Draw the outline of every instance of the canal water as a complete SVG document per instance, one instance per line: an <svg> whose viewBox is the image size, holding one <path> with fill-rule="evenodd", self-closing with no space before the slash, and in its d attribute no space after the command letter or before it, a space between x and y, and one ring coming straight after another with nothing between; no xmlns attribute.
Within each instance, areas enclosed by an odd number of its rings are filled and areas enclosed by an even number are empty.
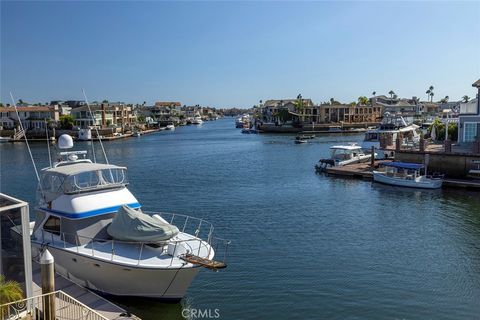
<svg viewBox="0 0 480 320"><path fill-rule="evenodd" d="M140 137L104 143L110 162L129 167L130 189L146 209L187 214L206 219L215 225L216 235L232 240L228 258L228 268L220 272L201 271L181 303L164 303L140 299L116 299L144 319L182 319L182 309L209 311L212 317L219 315L221 319L470 319L480 318L480 193L458 190L424 191L383 186L367 181L329 177L315 174L314 165L319 158L327 156L329 146L337 143L361 141L362 135L323 135L303 145L293 144L293 135L244 135L234 128L234 120L230 118L197 126L180 127L174 132L160 132ZM35 197L35 177L24 143L1 144L1 192L33 202ZM45 144L32 143L32 151L40 167L45 166L48 160ZM77 143L77 149L88 148L90 143ZM97 143L97 157L101 157Z"/></svg>

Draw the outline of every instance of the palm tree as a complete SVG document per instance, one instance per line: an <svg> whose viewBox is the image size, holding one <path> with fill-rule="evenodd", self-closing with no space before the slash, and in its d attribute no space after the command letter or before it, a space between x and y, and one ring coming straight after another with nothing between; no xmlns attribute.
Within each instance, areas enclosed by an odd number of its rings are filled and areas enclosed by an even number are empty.
<svg viewBox="0 0 480 320"><path fill-rule="evenodd" d="M376 91L373 91L372 94L372 96L375 96L376 95Z"/></svg>
<svg viewBox="0 0 480 320"><path fill-rule="evenodd" d="M429 88L426 92L427 96L427 102L429 100L429 96L431 92L431 91Z"/></svg>
<svg viewBox="0 0 480 320"><path fill-rule="evenodd" d="M434 93L432 90L430 93L430 97L431 97L430 101L433 102L433 99Z"/></svg>
<svg viewBox="0 0 480 320"><path fill-rule="evenodd" d="M390 98L393 99L393 95L396 93L392 90L390 90L388 94L392 97Z"/></svg>
<svg viewBox="0 0 480 320"><path fill-rule="evenodd" d="M468 102L470 98L471 97L469 97L466 95L465 94L462 98L464 102Z"/></svg>
<svg viewBox="0 0 480 320"><path fill-rule="evenodd" d="M19 283L12 281L6 281L5 276L0 274L0 305L6 304L12 302L23 299L23 291ZM4 306L0 310L1 317L3 320L3 315L5 311Z"/></svg>
<svg viewBox="0 0 480 320"><path fill-rule="evenodd" d="M359 98L358 96L358 104L361 105L367 105L369 101L369 99L368 98L364 96L360 96Z"/></svg>

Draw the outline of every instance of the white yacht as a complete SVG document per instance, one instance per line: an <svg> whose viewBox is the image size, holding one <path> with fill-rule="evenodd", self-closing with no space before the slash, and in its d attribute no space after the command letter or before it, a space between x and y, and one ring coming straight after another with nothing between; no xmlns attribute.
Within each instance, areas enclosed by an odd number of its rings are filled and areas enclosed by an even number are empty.
<svg viewBox="0 0 480 320"><path fill-rule="evenodd" d="M193 124L202 124L203 122L202 118L199 116L195 116L192 121Z"/></svg>
<svg viewBox="0 0 480 320"><path fill-rule="evenodd" d="M426 167L422 164L399 162L386 162L381 164L384 170L379 170L373 171L373 177L374 181L386 184L397 186L418 188L431 189L436 189L441 187L443 182L443 176L426 176ZM425 174L421 174L421 169L425 169Z"/></svg>
<svg viewBox="0 0 480 320"><path fill-rule="evenodd" d="M338 145L330 147L331 156L327 159L322 159L316 164L315 168L320 171L324 169L327 165L334 166L342 166L355 163L364 162L371 160L372 154L365 154L362 149L362 147L354 143L352 143L348 145Z"/></svg>
<svg viewBox="0 0 480 320"><path fill-rule="evenodd" d="M170 124L165 127L167 131L168 130L175 130L175 125L174 124Z"/></svg>
<svg viewBox="0 0 480 320"><path fill-rule="evenodd" d="M237 118L236 117L235 124L236 128L240 128L249 127L251 118L250 115L246 114L245 114L241 116Z"/></svg>
<svg viewBox="0 0 480 320"><path fill-rule="evenodd" d="M384 114L383 120L379 128L369 129L365 134L361 147L365 150L371 150L372 145L377 151L378 149L377 157L381 159L393 157L394 153L393 151L388 151L381 148L380 141L382 139L394 145L399 133L400 133L413 144L418 143L420 139L420 135L419 126L412 124L407 124L403 117L398 115L394 116L390 115L388 112Z"/></svg>
<svg viewBox="0 0 480 320"><path fill-rule="evenodd" d="M56 271L65 277L82 286L103 293L122 296L135 296L166 299L181 299L202 266L212 269L226 268L225 262L214 261L214 242L227 246L227 242L220 243L219 238L213 237L213 226L205 220L177 214L155 213L143 213L141 204L127 188L128 182L125 167L109 164L95 163L86 158L87 151L60 151L61 160L47 168L42 169L38 191L39 198L32 235L32 246L33 256L37 256L46 246L54 257ZM72 137L63 134L58 140L59 149L67 149L73 147Z"/></svg>

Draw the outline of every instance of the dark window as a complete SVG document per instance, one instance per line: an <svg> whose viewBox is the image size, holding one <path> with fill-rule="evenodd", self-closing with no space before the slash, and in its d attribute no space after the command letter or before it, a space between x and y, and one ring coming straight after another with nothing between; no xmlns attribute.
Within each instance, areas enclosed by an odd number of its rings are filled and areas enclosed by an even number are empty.
<svg viewBox="0 0 480 320"><path fill-rule="evenodd" d="M44 230L52 233L58 235L60 235L60 220L59 218L51 215L45 223L43 227Z"/></svg>

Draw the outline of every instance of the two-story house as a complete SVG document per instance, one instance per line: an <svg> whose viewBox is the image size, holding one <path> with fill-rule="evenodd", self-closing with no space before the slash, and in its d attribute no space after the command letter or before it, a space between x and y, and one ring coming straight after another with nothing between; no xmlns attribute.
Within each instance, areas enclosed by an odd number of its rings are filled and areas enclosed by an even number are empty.
<svg viewBox="0 0 480 320"><path fill-rule="evenodd" d="M59 121L59 113L58 106L23 106L17 107L18 113L18 117L14 107L0 107L0 126L4 129L15 129L19 124L20 120L25 130L36 129L44 129L46 125L46 122L55 122Z"/></svg>
<svg viewBox="0 0 480 320"><path fill-rule="evenodd" d="M471 85L478 89L477 98L473 99L467 102L463 102L460 104L459 129L458 142L464 144L471 143L480 139L480 101L479 97L480 93L480 79Z"/></svg>

